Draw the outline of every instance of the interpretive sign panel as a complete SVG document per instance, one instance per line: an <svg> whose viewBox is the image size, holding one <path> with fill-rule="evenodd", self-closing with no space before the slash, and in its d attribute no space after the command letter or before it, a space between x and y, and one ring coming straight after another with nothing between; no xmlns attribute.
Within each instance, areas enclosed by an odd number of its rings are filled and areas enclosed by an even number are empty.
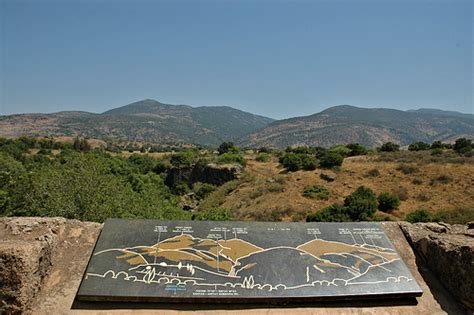
<svg viewBox="0 0 474 315"><path fill-rule="evenodd" d="M169 221L108 219L105 224L95 247L77 295L78 300L117 301L193 302L231 302L302 301L381 297L412 297L421 295L422 291L388 239L380 223L292 223L244 222Z"/></svg>

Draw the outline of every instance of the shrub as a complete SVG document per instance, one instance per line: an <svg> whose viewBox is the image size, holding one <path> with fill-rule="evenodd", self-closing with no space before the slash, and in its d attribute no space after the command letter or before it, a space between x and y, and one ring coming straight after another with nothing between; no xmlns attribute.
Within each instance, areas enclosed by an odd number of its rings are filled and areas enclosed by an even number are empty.
<svg viewBox="0 0 474 315"><path fill-rule="evenodd" d="M87 140L88 139L82 138L78 138L78 137L74 140L73 145L73 149L79 151L85 152L89 152L91 150L91 146Z"/></svg>
<svg viewBox="0 0 474 315"><path fill-rule="evenodd" d="M291 215L291 221L294 222L301 222L305 220L307 216L306 212L300 210L296 212Z"/></svg>
<svg viewBox="0 0 474 315"><path fill-rule="evenodd" d="M405 220L411 223L422 222L430 222L434 219L433 218L429 211L425 209L418 209L410 213L406 216Z"/></svg>
<svg viewBox="0 0 474 315"><path fill-rule="evenodd" d="M198 209L201 210L216 208L219 208L222 203L224 203L226 196L231 192L236 189L239 184L239 180L233 180L228 182L227 182L222 185L218 187L204 199L199 203Z"/></svg>
<svg viewBox="0 0 474 315"><path fill-rule="evenodd" d="M320 178L328 182L333 182L335 179L335 177L331 175L323 173L321 173L320 176Z"/></svg>
<svg viewBox="0 0 474 315"><path fill-rule="evenodd" d="M238 153L234 153L228 152L219 156L217 160L217 163L222 164L226 164L235 163L244 166L246 165L246 161L244 157L240 154Z"/></svg>
<svg viewBox="0 0 474 315"><path fill-rule="evenodd" d="M418 200L424 202L425 202L430 200L432 196L431 195L429 192L422 192L418 194L417 199Z"/></svg>
<svg viewBox="0 0 474 315"><path fill-rule="evenodd" d="M390 193L388 192L384 192L378 195L378 207L380 211L386 212L391 211L398 208L400 204L400 200L398 196Z"/></svg>
<svg viewBox="0 0 474 315"><path fill-rule="evenodd" d="M270 159L270 155L267 153L261 152L263 153L259 153L256 157L256 161L261 162L268 162Z"/></svg>
<svg viewBox="0 0 474 315"><path fill-rule="evenodd" d="M464 138L460 138L456 140L454 145L453 146L453 150L460 154L463 154L468 152L472 150L473 147L472 140Z"/></svg>
<svg viewBox="0 0 474 315"><path fill-rule="evenodd" d="M304 197L322 200L328 200L330 195L329 191L325 188L320 186L316 186L312 185L314 186L307 186L304 188L303 195Z"/></svg>
<svg viewBox="0 0 474 315"><path fill-rule="evenodd" d="M401 201L405 201L409 199L408 190L404 187L399 187L397 191L395 193L399 198Z"/></svg>
<svg viewBox="0 0 474 315"><path fill-rule="evenodd" d="M301 163L301 167L302 169L307 171L314 170L317 168L318 164L318 160L313 156L302 154L301 156L300 154Z"/></svg>
<svg viewBox="0 0 474 315"><path fill-rule="evenodd" d="M422 151L430 149L430 144L420 141L416 142L415 142L409 145L408 150L411 151Z"/></svg>
<svg viewBox="0 0 474 315"><path fill-rule="evenodd" d="M399 151L400 146L392 142L386 142L388 143L384 143L380 148L380 151L385 152L394 152Z"/></svg>
<svg viewBox="0 0 474 315"><path fill-rule="evenodd" d="M335 152L327 151L320 155L320 166L324 168L331 168L335 166L341 166L343 162L344 158L343 156Z"/></svg>
<svg viewBox="0 0 474 315"><path fill-rule="evenodd" d="M286 176L279 174L275 176L274 177L275 182L282 184L284 184L286 181Z"/></svg>
<svg viewBox="0 0 474 315"><path fill-rule="evenodd" d="M401 171L402 173L406 175L415 173L419 172L419 168L418 168L415 166L407 164L402 164L397 167L397 170Z"/></svg>
<svg viewBox="0 0 474 315"><path fill-rule="evenodd" d="M265 147L261 147L256 151L259 153L266 153L268 154L272 152L273 151L269 148Z"/></svg>
<svg viewBox="0 0 474 315"><path fill-rule="evenodd" d="M136 169L139 173L145 174L154 170L157 164L157 159L147 155L133 154L128 158L128 160L127 161L129 165Z"/></svg>
<svg viewBox="0 0 474 315"><path fill-rule="evenodd" d="M380 174L379 170L375 168L373 169L372 169L368 171L367 171L366 175L367 173L367 176L372 177L378 177Z"/></svg>
<svg viewBox="0 0 474 315"><path fill-rule="evenodd" d="M329 150L325 149L327 148L322 147L315 147L314 149L315 153L314 153L317 159L318 157L318 159Z"/></svg>
<svg viewBox="0 0 474 315"><path fill-rule="evenodd" d="M291 153L287 153L280 159L280 163L289 171L297 171L302 168L302 163L301 158L299 154Z"/></svg>
<svg viewBox="0 0 474 315"><path fill-rule="evenodd" d="M440 141L435 141L431 144L430 149L443 149L447 148L447 145L443 143Z"/></svg>
<svg viewBox="0 0 474 315"><path fill-rule="evenodd" d="M266 190L262 187L258 187L254 189L249 193L249 197L252 199L255 199L265 194L266 192Z"/></svg>
<svg viewBox="0 0 474 315"><path fill-rule="evenodd" d="M182 182L177 182L172 188L173 193L179 195L184 195L190 192L191 192L191 190L187 183L180 181Z"/></svg>
<svg viewBox="0 0 474 315"><path fill-rule="evenodd" d="M372 219L371 217L371 221L381 222L386 221L393 221L391 217L387 215L380 215L376 213Z"/></svg>
<svg viewBox="0 0 474 315"><path fill-rule="evenodd" d="M337 153L342 156L345 157L349 156L351 152L351 149L350 149L344 145L337 145L332 147L327 151Z"/></svg>
<svg viewBox="0 0 474 315"><path fill-rule="evenodd" d="M368 152L367 148L366 148L358 143L351 143L346 145L346 147L350 150L349 155L350 156L366 155Z"/></svg>
<svg viewBox="0 0 474 315"><path fill-rule="evenodd" d="M237 153L239 152L238 148L234 146L235 145L231 142L223 142L218 148L217 150L219 155L221 155L227 153Z"/></svg>
<svg viewBox="0 0 474 315"><path fill-rule="evenodd" d="M193 164L196 157L196 155L194 151L189 150L187 151L183 151L176 154L172 155L170 159L170 163L174 166L178 167L183 166L189 166Z"/></svg>
<svg viewBox="0 0 474 315"><path fill-rule="evenodd" d="M446 210L438 211L434 216L433 221L439 222L443 222L451 224L465 224L474 221L474 209L464 208L459 208L451 210Z"/></svg>
<svg viewBox="0 0 474 315"><path fill-rule="evenodd" d="M171 164L169 160L167 159L163 159L160 158L156 159L156 163L155 166L152 171L158 174L167 172L171 167Z"/></svg>
<svg viewBox="0 0 474 315"><path fill-rule="evenodd" d="M362 186L361 185L358 189L344 199L344 206L347 208L349 216L355 221L364 221L369 219L373 216L376 211L377 207L377 201L375 193L369 188Z"/></svg>
<svg viewBox="0 0 474 315"><path fill-rule="evenodd" d="M347 210L347 208L342 205L334 204L321 210L317 212L308 214L306 221L309 222L348 222L352 220Z"/></svg>
<svg viewBox="0 0 474 315"><path fill-rule="evenodd" d="M209 194L213 192L216 188L214 185L206 183L197 182L193 184L193 191L198 199L202 199L206 198Z"/></svg>
<svg viewBox="0 0 474 315"><path fill-rule="evenodd" d="M443 174L444 175L440 175L435 178L432 179L430 183L430 185L442 184L446 184L452 181L452 178L450 176Z"/></svg>
<svg viewBox="0 0 474 315"><path fill-rule="evenodd" d="M200 220L219 221L227 221L232 220L232 214L230 210L229 209L221 208L212 208L204 211L201 211L194 214L192 218L194 220Z"/></svg>
<svg viewBox="0 0 474 315"><path fill-rule="evenodd" d="M280 184L282 183L272 182L274 183L270 183L266 184L266 189L270 192L282 192L284 188L284 185Z"/></svg>
<svg viewBox="0 0 474 315"><path fill-rule="evenodd" d="M431 156L439 156L443 154L443 149L439 148L435 148L437 149L432 149L431 152Z"/></svg>
<svg viewBox="0 0 474 315"><path fill-rule="evenodd" d="M295 209L290 206L289 207L281 206L276 206L278 207L270 208L266 208L262 210L258 211L254 211L254 212L247 216L247 219L251 219L257 221L283 221L283 219L288 217L290 214L295 212Z"/></svg>

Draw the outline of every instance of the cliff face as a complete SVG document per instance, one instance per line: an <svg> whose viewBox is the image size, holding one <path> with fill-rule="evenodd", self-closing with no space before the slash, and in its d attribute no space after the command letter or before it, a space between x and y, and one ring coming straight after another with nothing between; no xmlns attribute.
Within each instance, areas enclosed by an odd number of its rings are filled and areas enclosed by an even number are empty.
<svg viewBox="0 0 474 315"><path fill-rule="evenodd" d="M139 312L150 312L150 305L101 305L79 305L73 302L83 274L101 228L101 224L56 218L0 218L0 313L14 314L18 313L52 314L77 313L91 313L86 308L92 308L94 313L104 312L113 313L109 308L121 308L120 312L137 312L137 308L149 309ZM292 314L316 313L321 312L335 314L373 314L378 313L415 314L461 314L469 312L452 296L454 295L467 306L472 306L473 293L472 289L474 240L474 230L466 226L454 226L434 224L415 224L389 222L382 223L388 236L425 293L417 301L417 305L402 305L389 301L354 301L331 306L317 305L295 306L290 309ZM176 308L200 310L204 313L215 313L211 306L201 306L200 305L155 305L158 313L176 313ZM282 313L281 309L274 307L266 309L260 307L253 309L245 309L245 313L254 314ZM227 310L219 308L219 313L239 313L238 305L233 305ZM416 256L411 247L407 238L416 250Z"/></svg>

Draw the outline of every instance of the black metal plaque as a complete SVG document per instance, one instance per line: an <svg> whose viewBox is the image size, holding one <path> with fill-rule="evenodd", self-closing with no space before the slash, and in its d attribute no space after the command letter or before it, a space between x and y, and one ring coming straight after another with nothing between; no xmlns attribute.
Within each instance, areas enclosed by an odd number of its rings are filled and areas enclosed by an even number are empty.
<svg viewBox="0 0 474 315"><path fill-rule="evenodd" d="M95 247L77 295L77 300L114 301L192 302L231 302L302 301L384 297L413 297L422 295L422 291L386 236L382 226L377 223L295 223L170 221L108 219L105 224Z"/></svg>

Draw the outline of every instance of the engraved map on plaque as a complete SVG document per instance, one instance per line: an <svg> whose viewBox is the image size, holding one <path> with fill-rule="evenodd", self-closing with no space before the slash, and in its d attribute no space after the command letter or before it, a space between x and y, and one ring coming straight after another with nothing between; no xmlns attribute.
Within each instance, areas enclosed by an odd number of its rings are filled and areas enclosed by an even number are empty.
<svg viewBox="0 0 474 315"><path fill-rule="evenodd" d="M386 236L380 223L291 223L243 222L168 221L108 219L104 226L90 260L77 295L78 300L122 301L231 302L258 302L266 299L301 300L341 299L386 296L393 297L413 297L422 295L422 291Z"/></svg>

